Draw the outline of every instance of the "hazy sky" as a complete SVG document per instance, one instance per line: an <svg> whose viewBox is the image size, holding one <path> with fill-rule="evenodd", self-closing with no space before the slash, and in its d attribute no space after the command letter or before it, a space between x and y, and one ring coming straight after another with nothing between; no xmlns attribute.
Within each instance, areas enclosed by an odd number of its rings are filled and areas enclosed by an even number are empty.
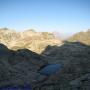
<svg viewBox="0 0 90 90"><path fill-rule="evenodd" d="M6 27L15 29L19 31L31 28L37 29L35 30L39 31L59 31L61 33L74 33L80 31L85 30L89 28L90 28L90 0L0 0L0 27Z"/></svg>

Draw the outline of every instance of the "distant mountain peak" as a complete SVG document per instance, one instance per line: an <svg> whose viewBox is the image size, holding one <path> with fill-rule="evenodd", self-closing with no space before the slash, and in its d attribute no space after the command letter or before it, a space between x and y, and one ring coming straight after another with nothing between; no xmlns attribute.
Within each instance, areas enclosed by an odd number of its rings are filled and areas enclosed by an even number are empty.
<svg viewBox="0 0 90 90"><path fill-rule="evenodd" d="M59 39L55 38L54 34L49 32L37 32L33 29L29 29L23 32L17 32L13 30L5 28L1 28L3 29L0 29L0 42L4 44L10 49L17 50L17 49L26 48L38 53L39 53L44 50L45 47L49 45L56 45L61 44L62 41Z"/></svg>
<svg viewBox="0 0 90 90"><path fill-rule="evenodd" d="M68 41L73 42L77 42L78 41L88 45L90 45L90 29L86 30L88 31L82 32L77 33L69 38Z"/></svg>

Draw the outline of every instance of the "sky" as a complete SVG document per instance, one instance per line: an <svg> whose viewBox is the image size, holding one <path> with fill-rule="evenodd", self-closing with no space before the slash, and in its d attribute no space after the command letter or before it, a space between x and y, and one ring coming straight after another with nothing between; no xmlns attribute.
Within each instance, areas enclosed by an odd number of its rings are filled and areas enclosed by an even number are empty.
<svg viewBox="0 0 90 90"><path fill-rule="evenodd" d="M90 0L0 0L0 28L5 27L17 30L17 31L21 31L29 29L35 29L37 31L43 31L65 33L75 33L77 32L86 30L90 28Z"/></svg>

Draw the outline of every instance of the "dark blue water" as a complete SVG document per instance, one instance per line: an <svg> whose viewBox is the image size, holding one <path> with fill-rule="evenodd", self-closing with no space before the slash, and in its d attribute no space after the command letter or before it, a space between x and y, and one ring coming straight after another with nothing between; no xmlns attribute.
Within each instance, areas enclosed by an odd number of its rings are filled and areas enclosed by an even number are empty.
<svg viewBox="0 0 90 90"><path fill-rule="evenodd" d="M54 74L60 70L63 66L62 64L51 64L49 65L48 65L41 69L39 72L41 74L49 76L53 74Z"/></svg>

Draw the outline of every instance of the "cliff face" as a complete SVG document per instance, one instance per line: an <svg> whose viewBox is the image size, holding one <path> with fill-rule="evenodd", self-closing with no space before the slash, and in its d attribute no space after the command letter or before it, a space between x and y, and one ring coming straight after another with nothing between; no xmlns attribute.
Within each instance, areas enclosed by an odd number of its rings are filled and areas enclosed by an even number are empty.
<svg viewBox="0 0 90 90"><path fill-rule="evenodd" d="M0 42L4 44L10 49L16 50L22 48L20 49L25 48L26 48L35 52L40 53L44 50L46 46L51 45L57 45L61 44L62 41L58 39L55 38L53 33L43 32L36 32L33 30L29 30L22 32L16 32L16 31L3 28L4 29L0 29Z"/></svg>
<svg viewBox="0 0 90 90"><path fill-rule="evenodd" d="M85 32L81 32L77 33L68 39L68 41L73 42L78 42L76 41L81 42L87 45L90 45L90 29L87 29L89 30Z"/></svg>

